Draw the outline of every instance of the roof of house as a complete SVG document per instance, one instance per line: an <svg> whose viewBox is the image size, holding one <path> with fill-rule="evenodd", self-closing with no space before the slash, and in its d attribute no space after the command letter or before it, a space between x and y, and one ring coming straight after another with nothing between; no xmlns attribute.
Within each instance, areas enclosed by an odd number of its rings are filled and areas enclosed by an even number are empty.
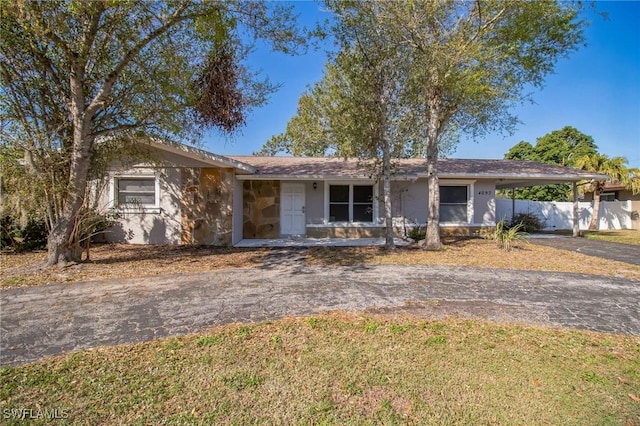
<svg viewBox="0 0 640 426"><path fill-rule="evenodd" d="M183 144L155 140L150 143L159 149L199 161L209 166L234 168L240 179L307 180L324 180L373 179L372 161L352 159L345 159L340 157L226 156L219 155ZM450 179L496 179L496 187L500 189L507 188L566 182L574 182L593 179L604 180L607 176L571 168L528 161L488 159L439 159L437 163L439 178ZM413 180L427 177L426 159L393 159L393 180Z"/></svg>
<svg viewBox="0 0 640 426"><path fill-rule="evenodd" d="M228 157L212 153L208 151L191 146L166 140L156 139L148 142L153 146L167 152L173 153L184 157L199 161L211 166L232 168L236 169L238 173L247 173L252 174L256 172L255 168L247 163L241 162Z"/></svg>
<svg viewBox="0 0 640 426"><path fill-rule="evenodd" d="M551 165L530 161L486 159L439 159L437 163L439 177L453 179L496 179L498 188L504 188L563 182L576 182L582 180L607 178L606 176L567 167ZM256 169L256 173L244 178L251 179L285 179L289 178L304 179L370 179L372 175L371 162L337 157L282 157L230 156L229 158L250 165ZM414 179L427 177L425 159L398 159L393 161L394 179Z"/></svg>

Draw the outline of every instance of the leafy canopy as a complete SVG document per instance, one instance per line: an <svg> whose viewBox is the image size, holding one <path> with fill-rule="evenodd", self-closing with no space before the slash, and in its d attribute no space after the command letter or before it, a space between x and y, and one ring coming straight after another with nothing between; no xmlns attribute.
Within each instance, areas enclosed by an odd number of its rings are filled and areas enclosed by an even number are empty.
<svg viewBox="0 0 640 426"><path fill-rule="evenodd" d="M592 137L583 133L571 126L566 126L559 130L555 130L537 139L536 146L532 145L528 142L522 141L513 146L505 155L505 159L538 161L543 163L563 166L576 167L579 158L596 154L597 147ZM517 189L516 198L520 199L542 201L571 201L571 185L561 184L537 186Z"/></svg>
<svg viewBox="0 0 640 426"><path fill-rule="evenodd" d="M261 104L275 87L246 68L244 60L256 38L264 39L276 50L293 53L305 44L305 39L295 25L291 5L256 1L206 1L184 0L97 1L55 0L50 1L0 0L0 138L4 149L14 149L24 154L23 175L6 181L29 183L44 195L40 209L46 213L52 229L49 240L50 264L76 243L71 235L86 196L87 180L97 174L95 168L106 163L105 152L128 156L130 147L147 138L173 139L195 143L205 128L213 127L229 133L243 125L247 109ZM120 146L102 149L96 139ZM17 169L3 166L3 174Z"/></svg>

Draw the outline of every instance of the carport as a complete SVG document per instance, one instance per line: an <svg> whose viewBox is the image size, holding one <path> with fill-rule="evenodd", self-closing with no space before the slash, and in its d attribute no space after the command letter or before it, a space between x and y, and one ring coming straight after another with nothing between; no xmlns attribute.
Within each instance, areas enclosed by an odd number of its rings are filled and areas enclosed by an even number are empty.
<svg viewBox="0 0 640 426"><path fill-rule="evenodd" d="M559 184L565 184L570 183L572 186L572 199L573 205L572 220L573 226L572 233L573 237L579 237L579 216L578 187L589 183L595 180L605 181L609 179L607 175L585 172L581 170L579 174L573 169L567 169L565 174L552 174L554 175L545 174L525 176L521 179L515 179L507 177L499 179L496 183L496 189L505 190L512 189L512 214L515 214L515 189L520 188L542 185Z"/></svg>

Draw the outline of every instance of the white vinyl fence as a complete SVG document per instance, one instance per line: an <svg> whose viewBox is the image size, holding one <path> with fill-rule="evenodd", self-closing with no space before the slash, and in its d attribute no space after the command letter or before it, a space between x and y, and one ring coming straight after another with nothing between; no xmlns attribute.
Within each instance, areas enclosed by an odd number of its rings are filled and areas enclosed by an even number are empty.
<svg viewBox="0 0 640 426"><path fill-rule="evenodd" d="M515 213L531 213L538 217L542 222L545 230L568 230L573 228L573 202L545 202L521 200L515 200ZM604 230L632 229L631 213L632 209L631 201L602 201L599 207L599 229ZM513 212L512 199L496 198L496 222L504 218L507 222L511 219ZM587 230L591 220L593 207L591 202L580 202L578 210L579 226L580 230Z"/></svg>

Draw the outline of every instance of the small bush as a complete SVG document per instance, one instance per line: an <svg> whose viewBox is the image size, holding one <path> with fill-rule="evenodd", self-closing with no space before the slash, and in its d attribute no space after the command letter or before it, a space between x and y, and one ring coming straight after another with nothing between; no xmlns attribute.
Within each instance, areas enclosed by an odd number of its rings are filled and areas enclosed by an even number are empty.
<svg viewBox="0 0 640 426"><path fill-rule="evenodd" d="M44 220L38 219L33 219L28 221L26 227L21 231L23 239L23 249L27 251L31 251L43 249L46 249L49 232L48 228Z"/></svg>
<svg viewBox="0 0 640 426"><path fill-rule="evenodd" d="M19 230L15 224L14 219L10 216L6 216L1 218L0 219L0 248L4 249L5 248L12 247L15 243L15 239L18 235Z"/></svg>
<svg viewBox="0 0 640 426"><path fill-rule="evenodd" d="M17 252L30 251L45 249L47 245L47 240L49 232L45 221L40 219L29 219L25 227L21 228L15 219L9 216L5 216L0 222L0 248L7 249Z"/></svg>
<svg viewBox="0 0 640 426"><path fill-rule="evenodd" d="M512 248L515 241L528 241L528 233L521 231L522 225L518 224L512 227L508 227L503 219L496 224L495 232L489 235L489 238L497 242L498 246L509 252Z"/></svg>
<svg viewBox="0 0 640 426"><path fill-rule="evenodd" d="M424 240L426 237L426 227L418 225L415 225L408 233L408 237L417 242L418 241Z"/></svg>
<svg viewBox="0 0 640 426"><path fill-rule="evenodd" d="M512 218L509 224L509 228L512 228L518 225L521 225L520 231L528 233L540 232L543 228L543 224L540 219L536 216L530 213L516 213Z"/></svg>

